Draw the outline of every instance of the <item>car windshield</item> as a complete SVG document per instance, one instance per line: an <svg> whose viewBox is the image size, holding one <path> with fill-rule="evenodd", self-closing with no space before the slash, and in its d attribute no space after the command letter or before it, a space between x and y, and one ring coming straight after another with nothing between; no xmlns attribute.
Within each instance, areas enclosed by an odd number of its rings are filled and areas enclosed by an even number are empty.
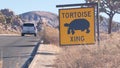
<svg viewBox="0 0 120 68"><path fill-rule="evenodd" d="M23 24L23 26L29 26L30 27L35 25L31 23L26 23L28 24Z"/></svg>

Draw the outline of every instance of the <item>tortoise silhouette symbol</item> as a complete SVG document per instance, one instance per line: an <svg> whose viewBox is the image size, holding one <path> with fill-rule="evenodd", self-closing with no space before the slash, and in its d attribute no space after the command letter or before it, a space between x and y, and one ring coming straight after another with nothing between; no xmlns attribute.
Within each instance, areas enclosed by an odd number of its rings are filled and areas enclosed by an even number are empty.
<svg viewBox="0 0 120 68"><path fill-rule="evenodd" d="M70 34L72 31L72 36L75 32L75 30L79 30L84 31L85 29L87 34L88 33L91 31L89 29L90 25L88 21L89 20L83 19L74 19L74 20L69 23L71 24L65 23L64 26L67 27L68 27L68 31L67 34Z"/></svg>

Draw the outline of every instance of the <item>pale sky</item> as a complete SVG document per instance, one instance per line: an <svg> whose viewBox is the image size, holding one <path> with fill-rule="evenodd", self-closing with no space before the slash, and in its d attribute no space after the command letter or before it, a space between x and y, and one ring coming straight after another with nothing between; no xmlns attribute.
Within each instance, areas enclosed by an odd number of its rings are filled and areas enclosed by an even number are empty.
<svg viewBox="0 0 120 68"><path fill-rule="evenodd" d="M0 9L8 8L14 11L16 13L14 14L19 14L31 11L46 11L51 12L57 14L58 14L58 8L56 8L56 5L67 4L85 3L85 1L83 0L1 0L0 3ZM118 14L114 16L114 20L118 22L120 22L120 14ZM109 17L108 16L104 14L105 17Z"/></svg>
<svg viewBox="0 0 120 68"><path fill-rule="evenodd" d="M6 8L10 8L11 10L15 11L16 14L19 14L30 11L47 11L51 12L56 13L58 14L58 10L57 12L58 8L57 10L56 5L62 4L66 4L79 3L85 3L85 1L83 0L1 0L0 3L0 9Z"/></svg>

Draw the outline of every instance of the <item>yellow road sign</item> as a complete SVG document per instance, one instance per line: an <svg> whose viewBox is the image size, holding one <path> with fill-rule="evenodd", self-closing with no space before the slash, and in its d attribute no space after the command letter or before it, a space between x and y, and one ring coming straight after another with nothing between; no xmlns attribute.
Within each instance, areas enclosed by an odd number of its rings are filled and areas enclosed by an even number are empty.
<svg viewBox="0 0 120 68"><path fill-rule="evenodd" d="M60 45L67 45L71 44L69 45L80 44L91 44L95 43L95 28L94 13L95 15L94 9L93 7L89 7L87 8L75 8L69 9L71 8L67 9L61 9L59 10L59 14L60 18L59 16L60 26Z"/></svg>

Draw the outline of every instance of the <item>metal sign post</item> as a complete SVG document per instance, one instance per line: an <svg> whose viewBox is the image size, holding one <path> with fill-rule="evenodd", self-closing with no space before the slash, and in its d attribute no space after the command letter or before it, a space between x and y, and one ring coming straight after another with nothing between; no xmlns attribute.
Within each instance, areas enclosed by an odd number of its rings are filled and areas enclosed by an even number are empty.
<svg viewBox="0 0 120 68"><path fill-rule="evenodd" d="M97 20L98 24L97 22L97 31L98 35L97 37L98 43L98 47L100 44L100 38L99 27L100 19L99 12L100 0L98 0L97 9L97 18L98 16Z"/></svg>

